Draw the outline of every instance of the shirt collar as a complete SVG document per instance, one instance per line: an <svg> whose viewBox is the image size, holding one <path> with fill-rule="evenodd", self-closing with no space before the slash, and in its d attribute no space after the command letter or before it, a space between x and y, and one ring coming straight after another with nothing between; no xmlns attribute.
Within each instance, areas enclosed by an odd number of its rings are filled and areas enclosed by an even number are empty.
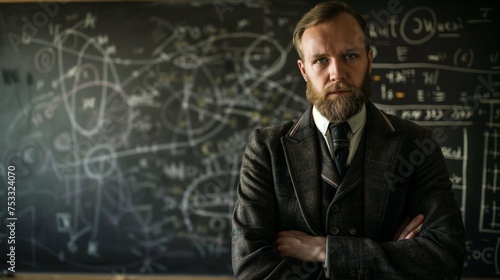
<svg viewBox="0 0 500 280"><path fill-rule="evenodd" d="M363 127L366 122L366 107L363 103L362 109L356 114L347 120L348 123L351 128L352 133L355 134ZM316 126L322 134L326 136L328 128L330 121L323 116L314 106L312 113L314 122Z"/></svg>

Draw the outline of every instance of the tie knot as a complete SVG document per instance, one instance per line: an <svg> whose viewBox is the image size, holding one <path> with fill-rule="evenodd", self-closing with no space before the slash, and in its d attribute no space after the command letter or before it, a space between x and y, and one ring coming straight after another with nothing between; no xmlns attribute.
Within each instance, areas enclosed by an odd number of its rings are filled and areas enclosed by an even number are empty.
<svg viewBox="0 0 500 280"><path fill-rule="evenodd" d="M350 130L350 127L348 123L347 122L343 122L338 124L330 123L329 128L331 134L333 139L347 139L347 135Z"/></svg>

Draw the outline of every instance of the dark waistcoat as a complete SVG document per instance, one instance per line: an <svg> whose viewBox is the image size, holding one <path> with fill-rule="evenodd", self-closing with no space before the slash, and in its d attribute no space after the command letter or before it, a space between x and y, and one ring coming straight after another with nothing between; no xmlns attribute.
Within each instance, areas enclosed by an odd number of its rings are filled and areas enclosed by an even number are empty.
<svg viewBox="0 0 500 280"><path fill-rule="evenodd" d="M350 165L347 170L344 180L340 183L338 174L323 136L318 131L317 135L320 146L321 171L322 183L322 198L321 209L323 225L323 232L325 235L352 236L362 236L363 232L363 221L358 217L363 217L363 166L366 142L364 132L354 157ZM342 197L343 190L352 189L347 199Z"/></svg>

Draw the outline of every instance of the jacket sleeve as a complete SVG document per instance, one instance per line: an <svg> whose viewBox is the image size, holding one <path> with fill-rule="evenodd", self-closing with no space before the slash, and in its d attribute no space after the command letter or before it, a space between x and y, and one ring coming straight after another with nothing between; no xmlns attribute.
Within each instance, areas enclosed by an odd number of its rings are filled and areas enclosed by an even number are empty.
<svg viewBox="0 0 500 280"><path fill-rule="evenodd" d="M272 169L272 164L275 160L269 151L278 147L262 140L264 138L257 129L250 137L250 141L244 153L240 175L240 181L237 187L237 197L233 215L232 226L232 261L233 271L237 279L256 279L260 280L267 279L317 279L318 275L323 274L324 269L321 263L305 263L293 258L281 257L274 245L275 236L278 230L279 220L277 210ZM279 137L271 137L275 139L279 141Z"/></svg>
<svg viewBox="0 0 500 280"><path fill-rule="evenodd" d="M461 213L453 194L445 161L438 144L432 139L430 130L425 130L417 141L410 137L409 144L402 149L401 155L397 162L393 175L395 188L405 188L408 211L408 215L412 217L420 213L424 214L425 218L420 235L413 239L398 241L376 242L372 239L335 236L327 236L327 260L325 267L327 277L331 279L459 279L462 272L465 248L464 231Z"/></svg>

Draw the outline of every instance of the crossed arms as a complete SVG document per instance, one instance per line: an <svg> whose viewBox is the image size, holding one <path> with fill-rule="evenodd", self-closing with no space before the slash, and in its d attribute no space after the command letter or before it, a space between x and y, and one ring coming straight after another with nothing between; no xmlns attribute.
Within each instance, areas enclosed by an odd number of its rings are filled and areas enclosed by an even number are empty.
<svg viewBox="0 0 500 280"><path fill-rule="evenodd" d="M282 134L282 132L257 131L250 137L250 141L244 155L238 188L238 195L233 216L232 248L234 273L240 279L295 279L349 278L354 277L361 279L369 277L399 279L451 279L460 277L463 265L464 245L464 232L460 211L453 196L444 158L438 149L406 179L400 183L389 201L387 213L380 222L382 231L388 228L396 229L389 235L385 234L378 240L366 237L332 236L320 236L308 231L307 221L303 220L293 191L283 186L291 183L287 177L287 168L280 153L282 149L277 136L265 134ZM387 222L395 211L402 211L413 220ZM431 139L430 131L417 135L424 139ZM403 206L393 206L393 202L401 203ZM411 151L414 147L410 144L406 149Z"/></svg>

